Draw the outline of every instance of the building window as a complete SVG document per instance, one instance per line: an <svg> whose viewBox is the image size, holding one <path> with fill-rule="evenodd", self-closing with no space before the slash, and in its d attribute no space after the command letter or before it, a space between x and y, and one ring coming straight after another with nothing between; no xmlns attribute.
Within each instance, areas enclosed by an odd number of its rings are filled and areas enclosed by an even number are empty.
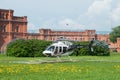
<svg viewBox="0 0 120 80"><path fill-rule="evenodd" d="M4 13L1 14L1 19L4 19Z"/></svg>
<svg viewBox="0 0 120 80"><path fill-rule="evenodd" d="M1 25L0 27L0 32L2 32L2 28L3 29Z"/></svg>
<svg viewBox="0 0 120 80"><path fill-rule="evenodd" d="M6 14L6 19L8 19L8 14Z"/></svg>
<svg viewBox="0 0 120 80"><path fill-rule="evenodd" d="M2 15L0 12L0 18L1 20L1 15Z"/></svg>
<svg viewBox="0 0 120 80"><path fill-rule="evenodd" d="M6 26L3 27L3 32L6 32Z"/></svg>
<svg viewBox="0 0 120 80"><path fill-rule="evenodd" d="M89 35L93 34L91 33L93 32L89 32Z"/></svg>
<svg viewBox="0 0 120 80"><path fill-rule="evenodd" d="M16 27L16 32L19 32L19 26Z"/></svg>
<svg viewBox="0 0 120 80"><path fill-rule="evenodd" d="M6 26L0 26L0 32L6 32Z"/></svg>

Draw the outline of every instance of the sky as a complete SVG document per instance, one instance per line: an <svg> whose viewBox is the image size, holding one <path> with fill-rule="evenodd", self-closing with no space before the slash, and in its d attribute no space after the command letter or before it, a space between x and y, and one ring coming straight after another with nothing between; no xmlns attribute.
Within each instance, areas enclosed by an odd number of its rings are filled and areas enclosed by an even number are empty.
<svg viewBox="0 0 120 80"><path fill-rule="evenodd" d="M75 30L79 31L89 29L93 29L97 31L111 31L112 29L113 28L120 25L120 0L0 0L0 8L3 9L10 9L14 10L14 15L17 16L27 16L28 18L28 31L31 32L36 32L40 31L38 29L44 28L44 29L63 30L68 30L72 31Z"/></svg>

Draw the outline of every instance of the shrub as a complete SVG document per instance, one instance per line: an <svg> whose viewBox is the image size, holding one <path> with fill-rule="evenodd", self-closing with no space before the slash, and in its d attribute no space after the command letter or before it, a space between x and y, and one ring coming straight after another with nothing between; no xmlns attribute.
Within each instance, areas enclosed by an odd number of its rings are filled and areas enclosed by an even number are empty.
<svg viewBox="0 0 120 80"><path fill-rule="evenodd" d="M42 54L43 50L45 50L46 47L52 43L49 41L38 40L34 39L29 40L19 39L21 40L16 40L13 42L9 43L7 47L6 54L9 56L24 57L36 57L45 56Z"/></svg>
<svg viewBox="0 0 120 80"><path fill-rule="evenodd" d="M110 54L110 52L107 44L103 41L97 41L96 43L98 44L94 44L93 49L94 47L94 50L93 55L102 56L109 56Z"/></svg>

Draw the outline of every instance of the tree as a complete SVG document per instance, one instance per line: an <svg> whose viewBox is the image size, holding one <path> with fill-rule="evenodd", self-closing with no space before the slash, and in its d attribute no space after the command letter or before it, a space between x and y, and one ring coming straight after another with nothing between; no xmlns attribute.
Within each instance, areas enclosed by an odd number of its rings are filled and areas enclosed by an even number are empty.
<svg viewBox="0 0 120 80"><path fill-rule="evenodd" d="M109 36L110 40L111 41L114 43L117 42L117 37L119 37L120 35L120 26L116 26L118 27L113 28L111 33L110 34L110 38Z"/></svg>

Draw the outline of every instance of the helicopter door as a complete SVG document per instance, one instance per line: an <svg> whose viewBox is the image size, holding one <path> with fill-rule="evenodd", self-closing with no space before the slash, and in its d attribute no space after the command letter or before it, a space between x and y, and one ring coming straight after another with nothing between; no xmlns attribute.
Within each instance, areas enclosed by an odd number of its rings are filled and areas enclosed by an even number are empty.
<svg viewBox="0 0 120 80"><path fill-rule="evenodd" d="M67 52L67 47L63 46L56 46L55 49L54 54L57 54L62 53L63 54Z"/></svg>
<svg viewBox="0 0 120 80"><path fill-rule="evenodd" d="M63 47L63 54L67 51L67 47Z"/></svg>
<svg viewBox="0 0 120 80"><path fill-rule="evenodd" d="M58 52L58 45L57 47L56 45L54 54L57 54Z"/></svg>
<svg viewBox="0 0 120 80"><path fill-rule="evenodd" d="M59 53L63 53L62 47L60 45L59 48Z"/></svg>
<svg viewBox="0 0 120 80"><path fill-rule="evenodd" d="M63 47L61 46L56 46L54 54L64 53L63 52Z"/></svg>

